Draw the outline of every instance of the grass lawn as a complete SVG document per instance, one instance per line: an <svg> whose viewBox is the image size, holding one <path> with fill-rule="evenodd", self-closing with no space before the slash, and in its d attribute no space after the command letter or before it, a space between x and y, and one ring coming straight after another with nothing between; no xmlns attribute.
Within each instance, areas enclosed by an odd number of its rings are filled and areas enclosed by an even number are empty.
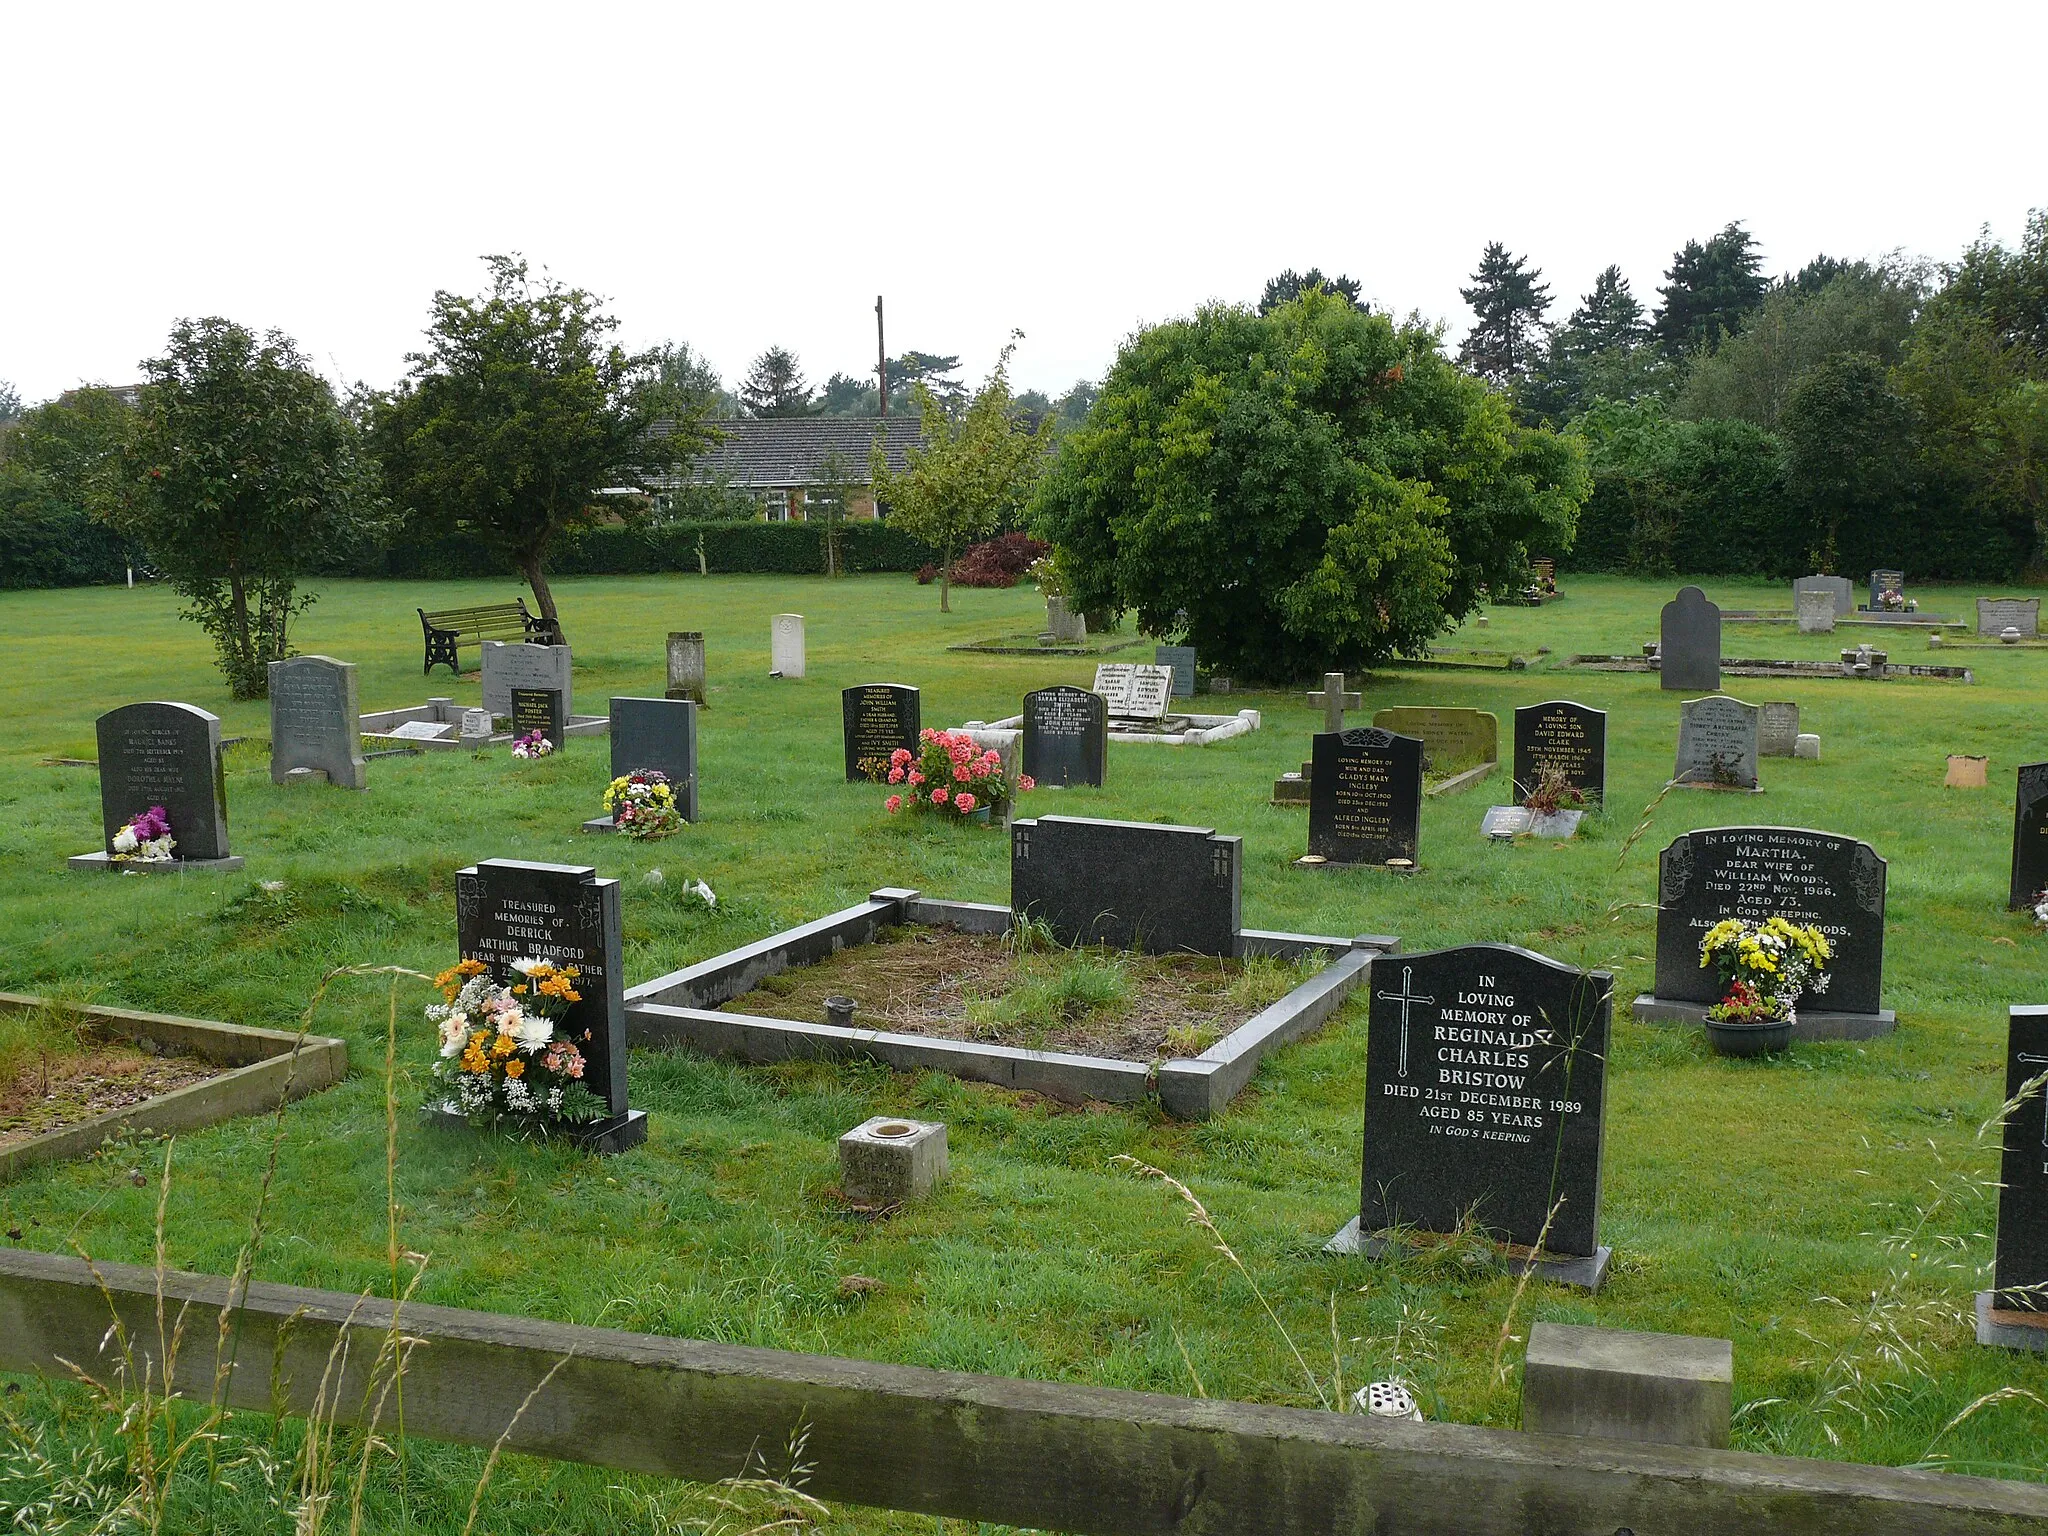
<svg viewBox="0 0 2048 1536"><path fill-rule="evenodd" d="M1678 703L1652 677L1563 670L1572 652L1637 652L1676 585L1568 575L1562 602L1496 611L1443 644L1530 654L1526 672L1389 669L1365 681L1366 705L1463 705L1498 711L1505 758L1514 706L1562 696L1609 710L1609 807L1574 843L1492 847L1476 831L1506 776L1425 805L1419 874L1298 872L1306 813L1268 805L1271 780L1302 762L1321 715L1295 690L1218 700L1264 710L1264 730L1206 750L1112 746L1106 788L1034 793L1022 809L1208 825L1245 837L1245 924L1318 933L1397 932L1410 950L1493 940L1616 971L1620 1001L1650 986L1657 850L1683 829L1754 820L1860 836L1890 861L1885 997L1901 1028L1873 1043L1806 1045L1765 1064L1712 1059L1695 1033L1637 1025L1616 1009L1601 1232L1615 1266L1597 1298L1532 1285L1513 1317L1733 1338L1739 1447L2048 1477L2048 1408L2013 1398L1943 1428L1982 1394L2013 1385L2048 1397L2048 1361L1979 1349L1964 1319L1990 1259L1996 1146L1976 1133L2000 1102L2006 1006L2048 997L2048 943L2005 908L2014 765L2048 755L2048 654L1982 648L1924 658L1919 634L1728 625L1725 655L1823 657L1866 638L1901 660L1963 661L1976 683L1729 680L1738 698L1798 700L1822 761L1764 760L1761 798L1674 793L1626 855L1623 843L1672 770ZM1092 679L1092 660L948 653L946 645L1031 630L1036 593L956 590L952 615L905 577L563 579L579 710L662 689L665 633L705 631L712 702L701 719L701 823L655 846L581 836L609 773L601 738L531 764L450 752L373 761L368 794L268 782L266 706L229 703L203 637L162 589L0 593L0 808L0 987L289 1028L332 966L452 962L454 870L489 856L592 864L622 879L629 984L900 884L952 899L1007 899L1007 842L1000 832L893 822L874 788L841 783L838 689L870 680L920 685L928 726L1013 714L1028 687ZM429 1256L421 1300L672 1334L974 1371L1307 1405L1318 1398L1248 1286L1163 1187L1111 1164L1125 1152L1190 1184L1331 1390L1333 1318L1345 1389L1396 1371L1417 1382L1430 1417L1512 1426L1518 1411L1517 1345L1493 1361L1514 1285L1445 1255L1390 1266L1318 1252L1357 1208L1365 1021L1362 992L1318 1037L1276 1054L1225 1116L1191 1126L1146 1111L1066 1108L944 1078L820 1064L749 1070L679 1054L635 1053L631 1097L651 1115L650 1143L617 1161L439 1133L400 1116L401 1242ZM259 1277L350 1290L385 1287L384 983L349 979L328 996L314 1027L350 1039L355 1076L289 1112ZM43 759L92 756L95 716L133 699L182 699L223 716L233 844L249 866L235 876L119 879L64 871L99 839L96 774ZM323 583L295 643L358 664L365 710L478 694L476 677L422 679L416 609L512 597L511 583ZM160 1144L38 1171L0 1190L5 1241L148 1263L156 1192L128 1174L162 1165ZM240 1122L179 1138L167 1230L174 1265L225 1273L242 1243L268 1151L268 1123ZM488 1504L495 1529L672 1529L688 1492L621 1475L513 1459L498 1469ZM947 1120L955 1172L935 1199L884 1221L849 1212L835 1197L837 1134L880 1111ZM415 1445L406 1469L372 1479L373 1527L460 1530L482 1454ZM75 1454L111 1433L69 1393L6 1397L16 1428ZM415 983L401 990L400 1103L419 1103L436 1046ZM769 679L769 616L807 615L809 677ZM1789 585L1706 581L1724 608L1789 607ZM221 1530L275 1528L254 1482L210 1516ZM1988 754L1990 790L1944 789L1947 753ZM1924 611L1972 618L1977 589L1914 588ZM932 1531L933 1521L844 1510L831 1529ZM0 1459L0 1512L53 1476ZM684 875L717 891L715 913L681 900Z"/></svg>

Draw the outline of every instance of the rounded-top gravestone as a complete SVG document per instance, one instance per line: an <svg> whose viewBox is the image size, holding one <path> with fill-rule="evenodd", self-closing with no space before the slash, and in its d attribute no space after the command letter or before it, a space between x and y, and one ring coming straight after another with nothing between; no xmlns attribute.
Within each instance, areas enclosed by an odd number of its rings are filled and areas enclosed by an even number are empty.
<svg viewBox="0 0 2048 1536"><path fill-rule="evenodd" d="M219 718L186 703L157 701L130 704L101 715L96 724L105 846L111 856L115 834L134 817L158 805L164 809L175 841L174 856L179 863L230 859Z"/></svg>
<svg viewBox="0 0 2048 1536"><path fill-rule="evenodd" d="M367 787L366 767L360 748L358 695L356 665L319 655L303 655L268 663L268 683L271 732L271 776L274 783L290 783L295 772L308 771L324 775L330 784L359 791Z"/></svg>
<svg viewBox="0 0 2048 1536"><path fill-rule="evenodd" d="M1721 610L1696 586L1685 586L1661 611L1659 652L1662 689L1700 692L1720 688Z"/></svg>

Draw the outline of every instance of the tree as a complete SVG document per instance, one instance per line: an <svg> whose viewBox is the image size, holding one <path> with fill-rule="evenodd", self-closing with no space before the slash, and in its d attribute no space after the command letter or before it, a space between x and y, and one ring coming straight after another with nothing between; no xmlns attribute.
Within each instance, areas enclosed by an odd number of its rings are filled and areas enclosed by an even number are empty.
<svg viewBox="0 0 2048 1536"><path fill-rule="evenodd" d="M1257 310L1263 315L1298 298L1303 292L1319 288L1339 296L1363 312L1370 307L1360 299L1361 285L1359 281L1343 274L1327 280L1318 268L1312 266L1306 273L1297 273L1290 267L1266 282Z"/></svg>
<svg viewBox="0 0 2048 1536"><path fill-rule="evenodd" d="M1470 288L1460 288L1461 295L1473 310L1476 319L1459 349L1459 363L1504 390L1521 381L1540 360L1544 343L1543 317L1552 299L1548 288L1540 282L1541 270L1529 267L1525 258L1511 256L1500 242L1488 242Z"/></svg>
<svg viewBox="0 0 2048 1536"><path fill-rule="evenodd" d="M372 402L373 430L391 497L416 524L469 532L524 577L556 639L566 643L545 571L552 547L565 531L631 510L598 504L610 487L649 488L649 478L685 462L709 442L700 408L679 401L662 384L657 353L628 354L607 339L618 325L594 295L547 277L534 279L523 257L487 256L491 287L477 298L437 291L425 351L408 355L409 375L396 390Z"/></svg>
<svg viewBox="0 0 2048 1536"><path fill-rule="evenodd" d="M1543 362L1527 380L1518 401L1535 419L1560 426L1578 417L1600 400L1631 402L1661 394L1671 372L1648 342L1649 330L1643 308L1617 266L1610 265L1597 276L1593 291L1584 296L1563 327L1552 332Z"/></svg>
<svg viewBox="0 0 2048 1536"><path fill-rule="evenodd" d="M871 377L851 376L834 371L819 392L814 404L815 409L820 415L873 417L879 415L877 386Z"/></svg>
<svg viewBox="0 0 2048 1536"><path fill-rule="evenodd" d="M906 351L897 358L886 360L883 370L888 383L892 408L897 408L899 401L914 405L914 390L921 384L949 411L957 411L967 400L967 388L957 376L960 365L959 356Z"/></svg>
<svg viewBox="0 0 2048 1536"><path fill-rule="evenodd" d="M1124 344L1084 424L1070 433L1032 504L1035 530L1055 543L1072 604L1087 613L1131 611L1153 633L1184 631L1212 665L1244 677L1286 680L1413 655L1483 601L1482 589L1507 590L1525 581L1529 553L1563 553L1588 490L1581 446L1546 430L1517 426L1505 398L1445 359L1434 327L1355 310L1340 298L1313 291L1263 317L1247 307L1216 305L1139 333Z"/></svg>
<svg viewBox="0 0 2048 1536"><path fill-rule="evenodd" d="M739 398L744 415L757 418L798 417L813 414L812 393L793 354L784 348L772 345L755 360L740 387Z"/></svg>
<svg viewBox="0 0 2048 1536"><path fill-rule="evenodd" d="M659 345L653 350L654 369L658 386L668 392L674 402L673 409L683 415L698 419L738 416L738 400L725 389L720 374L701 353L696 352L686 341Z"/></svg>
<svg viewBox="0 0 2048 1536"><path fill-rule="evenodd" d="M117 445L94 482L97 507L119 530L140 542L186 603L185 616L199 623L215 643L221 669L237 700L266 697L268 663L288 656L290 620L314 600L296 587L312 559L369 531L379 519L373 472L361 453L357 427L291 340L274 330L261 338L226 319L210 318L175 325L164 356L142 363L147 383Z"/></svg>
<svg viewBox="0 0 2048 1536"><path fill-rule="evenodd" d="M1844 529L1853 524L1902 530L1911 523L1916 487L1916 420L1912 404L1892 388L1884 363L1869 354L1850 353L1826 360L1804 373L1788 394L1780 429L1785 449L1788 487L1807 519L1815 567L1830 571L1848 551L1842 548Z"/></svg>
<svg viewBox="0 0 2048 1536"><path fill-rule="evenodd" d="M1675 255L1659 293L1664 301L1652 326L1659 343L1675 361L1696 353L1711 352L1724 337L1736 333L1744 316L1760 304L1768 285L1760 274L1761 260L1754 238L1737 222L1732 222L1706 243L1689 241Z"/></svg>
<svg viewBox="0 0 2048 1536"><path fill-rule="evenodd" d="M1021 332L1014 332L989 377L958 418L950 414L939 397L922 382L914 388L924 440L908 452L904 471L890 471L879 439L871 449L870 480L877 503L887 503L889 521L940 550L940 611L949 611L950 570L956 553L969 541L989 536L1019 517L1043 471L1049 437L1045 423L1032 430L1017 415L1008 380L1008 367Z"/></svg>
<svg viewBox="0 0 2048 1536"><path fill-rule="evenodd" d="M0 379L0 426L5 426L18 420L23 413L23 404L19 392L11 382Z"/></svg>

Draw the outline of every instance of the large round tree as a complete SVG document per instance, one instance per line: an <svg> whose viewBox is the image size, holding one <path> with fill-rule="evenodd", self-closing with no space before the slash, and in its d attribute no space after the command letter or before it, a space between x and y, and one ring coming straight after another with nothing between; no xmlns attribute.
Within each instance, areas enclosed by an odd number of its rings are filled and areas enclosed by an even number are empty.
<svg viewBox="0 0 2048 1536"><path fill-rule="evenodd" d="M1507 399L1443 358L1436 328L1359 311L1341 298L1313 290L1265 315L1223 304L1137 334L1125 344L1084 424L1072 432L1033 504L1039 530L1056 544L1071 604L1090 614L1132 610L1148 632L1183 630L1208 663L1246 677L1284 679L1414 655L1482 602L1482 588L1517 589L1527 580L1528 555L1567 549L1590 484L1577 443L1514 422Z"/></svg>

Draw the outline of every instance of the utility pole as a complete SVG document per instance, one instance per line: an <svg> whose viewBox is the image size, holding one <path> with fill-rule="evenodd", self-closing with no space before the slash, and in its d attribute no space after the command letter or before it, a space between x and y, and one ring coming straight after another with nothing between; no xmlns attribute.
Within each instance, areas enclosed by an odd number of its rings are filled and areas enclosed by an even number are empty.
<svg viewBox="0 0 2048 1536"><path fill-rule="evenodd" d="M875 307L877 323L877 339L878 351L877 374L881 416L886 418L888 403L886 360L883 323L883 297L878 295Z"/></svg>

